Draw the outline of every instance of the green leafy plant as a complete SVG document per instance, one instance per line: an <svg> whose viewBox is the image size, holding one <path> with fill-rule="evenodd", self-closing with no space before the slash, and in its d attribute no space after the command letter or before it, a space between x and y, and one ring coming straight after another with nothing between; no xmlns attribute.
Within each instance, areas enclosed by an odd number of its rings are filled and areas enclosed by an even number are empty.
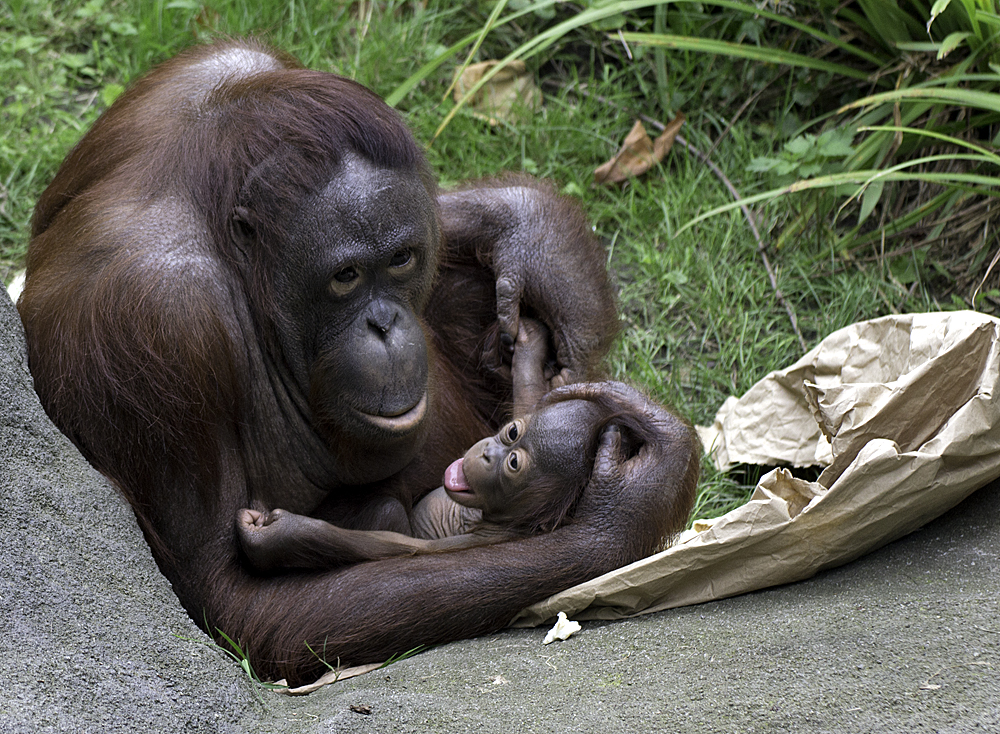
<svg viewBox="0 0 1000 734"><path fill-rule="evenodd" d="M851 128L835 128L824 131L819 135L808 134L801 135L785 143L782 150L778 156L760 156L753 159L747 169L754 172L770 174L777 185L786 185L799 178L806 178L837 173L843 170L845 160L856 152L851 144L855 134Z"/></svg>
<svg viewBox="0 0 1000 734"><path fill-rule="evenodd" d="M784 77L784 102L773 118L762 122L780 148L751 162L747 170L773 186L756 201L763 203L794 194L791 204L771 219L772 239L780 248L794 242L815 242L814 256L852 252L875 243L898 250L942 244L957 246L948 236L966 229L943 226L964 214L978 222L982 214L979 204L999 183L993 159L981 150L967 155L965 144L991 146L1000 133L1000 67L997 63L1000 11L997 0L939 0L929 7L920 0L899 5L895 0L816 0L796 4L794 13L785 3L744 3L727 0L639 0L583 4L583 10L570 16L552 15L552 2L517 3L517 14L504 15L505 1L500 1L475 39L477 49L492 34L528 13L551 22L504 55L494 74L509 60L535 58L585 30L598 30L625 47L631 61L651 76L665 116L677 100L666 67L666 53L700 54L706 57L756 62L750 77L756 91L745 107ZM968 286L972 273L961 279L944 267L933 273L960 290ZM462 109L464 100L448 109L434 136L440 135ZM396 90L394 101L429 71L424 69ZM652 64L638 60L644 47L654 51Z"/></svg>

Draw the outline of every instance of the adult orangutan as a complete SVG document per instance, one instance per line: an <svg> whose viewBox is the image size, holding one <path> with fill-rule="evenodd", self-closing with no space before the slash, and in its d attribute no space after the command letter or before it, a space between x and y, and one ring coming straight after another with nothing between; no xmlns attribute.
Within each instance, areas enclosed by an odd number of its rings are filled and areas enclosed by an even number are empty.
<svg viewBox="0 0 1000 734"><path fill-rule="evenodd" d="M479 634L502 627L522 606L650 553L666 529L663 488L694 484L697 468L693 439L647 444L623 456L613 431L601 442L592 477L567 524L550 533L483 548L268 576L253 573L241 556L234 521L239 508L288 510L350 528L408 532L411 503L438 484L445 466L500 424L511 387L504 354L523 311L546 323L552 334L553 387L586 378L597 370L618 323L601 250L579 212L540 182L519 178L482 182L454 192L439 193L421 151L397 115L368 90L339 76L302 69L293 59L252 42L226 42L190 50L154 70L120 97L73 150L36 206L26 284L20 303L36 387L51 418L128 497L160 566L193 619L242 643L258 673L300 684L325 669L312 650L345 664L377 661L413 647ZM660 421L670 417L626 390L616 398Z"/></svg>

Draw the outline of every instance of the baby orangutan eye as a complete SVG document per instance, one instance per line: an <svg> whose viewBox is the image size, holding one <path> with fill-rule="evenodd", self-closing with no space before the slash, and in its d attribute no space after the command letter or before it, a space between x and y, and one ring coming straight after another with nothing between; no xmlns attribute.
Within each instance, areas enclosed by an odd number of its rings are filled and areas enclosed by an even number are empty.
<svg viewBox="0 0 1000 734"><path fill-rule="evenodd" d="M519 456L519 452L516 451L509 454L506 461L506 469L510 474L516 473L521 469L522 463Z"/></svg>
<svg viewBox="0 0 1000 734"><path fill-rule="evenodd" d="M519 421L513 421L504 428L501 433L504 442L508 444L513 444L521 436L522 428Z"/></svg>

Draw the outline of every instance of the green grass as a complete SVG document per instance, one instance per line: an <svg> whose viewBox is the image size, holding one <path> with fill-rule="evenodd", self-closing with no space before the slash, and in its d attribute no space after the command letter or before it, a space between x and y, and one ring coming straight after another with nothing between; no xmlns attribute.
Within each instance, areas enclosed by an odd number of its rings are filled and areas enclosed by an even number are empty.
<svg viewBox="0 0 1000 734"><path fill-rule="evenodd" d="M470 46L444 56L450 47L481 28L495 6L487 3L407 2L348 3L264 0L202 3L191 0L63 0L58 3L1 0L0 21L0 277L20 267L26 247L32 206L68 149L129 80L189 44L221 35L259 34L313 67L352 76L385 96L394 93L425 64L447 59L400 97L398 105L423 143L443 185L513 169L553 179L563 191L579 197L609 249L609 264L620 287L625 330L611 362L614 376L632 381L695 422L709 422L726 395L742 393L768 372L789 364L803 353L784 305L769 282L755 239L739 210L716 215L685 228L696 216L733 201L719 179L696 157L677 146L660 167L620 188L592 188L592 170L613 154L640 112L666 121L679 108L689 117L681 135L711 158L745 196L768 190L772 182L749 169L755 159L774 155L799 126L803 108L793 103L813 90L818 98L832 77L804 67L788 71L730 56L702 54L691 41L666 51L663 45L627 43L610 29L689 38L712 35L732 43L756 34L766 41L775 27L745 14L687 3L647 9L575 29L528 62L542 80L546 106L529 123L491 127L442 97ZM811 199L768 199L756 209L780 291L797 316L802 336L810 346L831 331L853 322L890 313L939 308L930 279L935 272L925 255L866 252L846 257L837 237L827 236L834 211L821 198L812 199L826 215L796 229L796 218ZM549 4L489 33L476 58L501 58L546 29L572 18L572 6ZM706 467L698 513L712 516L744 500L756 473L723 476ZM435 134L452 111L454 115L435 140Z"/></svg>

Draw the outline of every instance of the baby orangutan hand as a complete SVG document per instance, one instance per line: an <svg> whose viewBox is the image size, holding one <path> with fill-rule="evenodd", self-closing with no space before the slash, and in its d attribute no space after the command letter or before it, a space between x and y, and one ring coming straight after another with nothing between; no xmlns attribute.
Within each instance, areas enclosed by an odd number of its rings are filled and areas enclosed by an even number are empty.
<svg viewBox="0 0 1000 734"><path fill-rule="evenodd" d="M549 357L548 348L549 331L541 322L527 318L521 318L519 331L515 343L512 364L513 416L520 417L528 413L532 408L553 386L550 381L551 371L546 375L546 363Z"/></svg>

